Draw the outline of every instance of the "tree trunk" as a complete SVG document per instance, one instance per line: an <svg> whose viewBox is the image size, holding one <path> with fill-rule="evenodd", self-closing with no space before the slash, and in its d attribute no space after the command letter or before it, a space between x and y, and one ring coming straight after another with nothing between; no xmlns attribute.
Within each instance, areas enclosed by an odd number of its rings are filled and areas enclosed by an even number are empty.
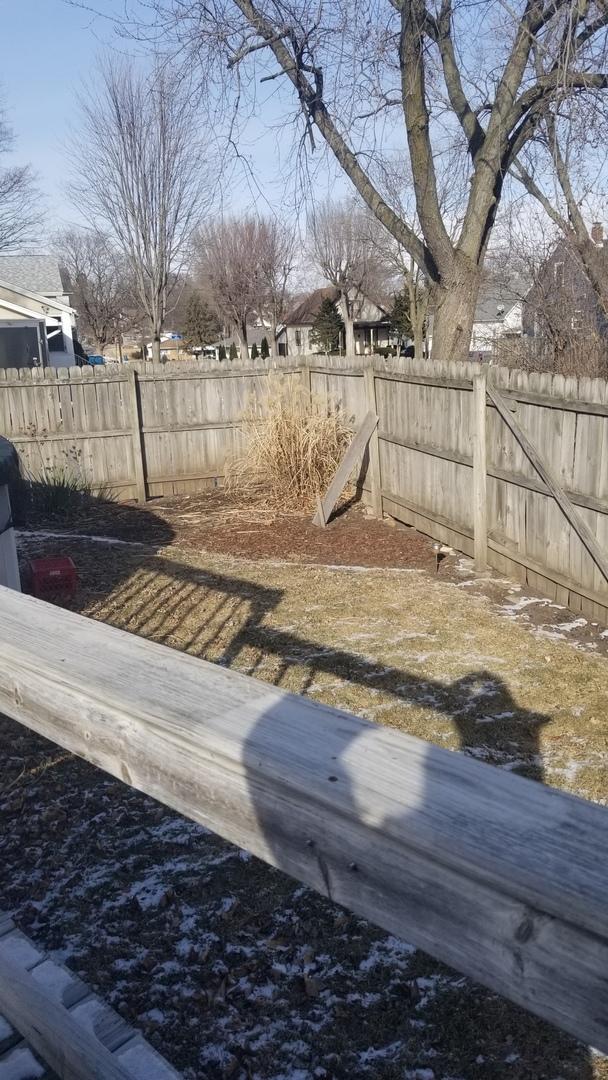
<svg viewBox="0 0 608 1080"><path fill-rule="evenodd" d="M152 347L152 357L153 363L157 364L160 363L161 357L161 346L160 333L155 331L153 338Z"/></svg>
<svg viewBox="0 0 608 1080"><path fill-rule="evenodd" d="M345 304L346 309L344 321L345 327L345 354L348 356L355 356L355 346L354 319L352 313L349 309L348 304Z"/></svg>
<svg viewBox="0 0 608 1080"><path fill-rule="evenodd" d="M469 356L473 324L480 283L480 272L478 268L457 267L448 280L437 289L434 298L434 313L431 354L433 359L442 360L468 360Z"/></svg>
<svg viewBox="0 0 608 1080"><path fill-rule="evenodd" d="M245 322L242 322L239 335L240 339L240 354L242 360L249 360L249 353L247 335L247 328Z"/></svg>
<svg viewBox="0 0 608 1080"><path fill-rule="evenodd" d="M414 355L417 360L423 358L424 352L424 318L416 317L413 323L414 351Z"/></svg>

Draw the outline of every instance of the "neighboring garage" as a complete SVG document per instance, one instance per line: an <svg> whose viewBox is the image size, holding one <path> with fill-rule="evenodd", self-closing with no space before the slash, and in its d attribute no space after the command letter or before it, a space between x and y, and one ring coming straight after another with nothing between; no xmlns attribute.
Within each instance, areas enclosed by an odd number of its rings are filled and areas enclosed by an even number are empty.
<svg viewBox="0 0 608 1080"><path fill-rule="evenodd" d="M48 366L48 350L46 338L46 329L44 321L26 320L17 321L0 319L0 368L16 368L42 366Z"/></svg>
<svg viewBox="0 0 608 1080"><path fill-rule="evenodd" d="M33 255L29 256L0 256L0 367L69 366L75 364L74 341L76 313L69 303L69 296L64 287L56 260L49 256Z"/></svg>

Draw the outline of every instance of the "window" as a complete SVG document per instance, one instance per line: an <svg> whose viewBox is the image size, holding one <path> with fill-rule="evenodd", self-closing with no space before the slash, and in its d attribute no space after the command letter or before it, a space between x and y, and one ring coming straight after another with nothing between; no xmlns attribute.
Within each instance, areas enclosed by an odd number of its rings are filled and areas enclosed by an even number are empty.
<svg viewBox="0 0 608 1080"><path fill-rule="evenodd" d="M57 351L65 351L64 336L60 328L56 330L50 330L47 335L48 345L49 350L54 352Z"/></svg>
<svg viewBox="0 0 608 1080"><path fill-rule="evenodd" d="M296 347L300 347L302 343L302 335L300 330L296 328L295 333L295 343Z"/></svg>
<svg viewBox="0 0 608 1080"><path fill-rule="evenodd" d="M564 262L556 262L554 265L554 281L557 286L563 286L564 282Z"/></svg>
<svg viewBox="0 0 608 1080"><path fill-rule="evenodd" d="M571 328L576 331L583 329L583 313L581 309L576 309L572 317L571 322Z"/></svg>

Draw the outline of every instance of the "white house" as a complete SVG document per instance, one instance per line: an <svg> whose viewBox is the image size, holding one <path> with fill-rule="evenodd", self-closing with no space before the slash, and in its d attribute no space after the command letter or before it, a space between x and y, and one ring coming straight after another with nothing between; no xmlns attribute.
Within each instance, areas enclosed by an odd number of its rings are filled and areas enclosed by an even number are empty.
<svg viewBox="0 0 608 1080"><path fill-rule="evenodd" d="M64 286L57 260L47 255L1 255L0 260L0 367L67 366L75 364L74 340L76 321L76 313L69 303L69 296Z"/></svg>
<svg viewBox="0 0 608 1080"><path fill-rule="evenodd" d="M283 355L304 355L318 352L319 348L310 344L310 333L324 299L332 299L344 320L344 302L338 289L331 286L315 290L298 303L287 315L283 326L277 337L279 353ZM355 335L355 352L359 355L370 354L387 347L393 343L394 336L391 330L389 309L371 298L361 297L355 305L354 329Z"/></svg>
<svg viewBox="0 0 608 1080"><path fill-rule="evenodd" d="M493 278L489 277L482 283L476 308L471 340L470 352L473 356L493 354L498 341L505 338L516 339L521 338L523 330L523 316L525 299L528 289L527 285L515 276L497 275Z"/></svg>

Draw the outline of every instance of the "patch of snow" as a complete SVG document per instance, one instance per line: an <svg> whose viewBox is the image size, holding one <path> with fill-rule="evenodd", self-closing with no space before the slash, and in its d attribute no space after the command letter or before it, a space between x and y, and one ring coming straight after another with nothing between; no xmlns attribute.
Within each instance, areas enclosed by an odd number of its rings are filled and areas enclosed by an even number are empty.
<svg viewBox="0 0 608 1080"><path fill-rule="evenodd" d="M476 724L484 724L493 723L500 720L513 718L516 714L511 711L506 711L504 712L498 713L481 717L476 720Z"/></svg>
<svg viewBox="0 0 608 1080"><path fill-rule="evenodd" d="M579 617L570 622L555 624L560 631L569 632L587 625L587 621L584 617Z"/></svg>
<svg viewBox="0 0 608 1080"><path fill-rule="evenodd" d="M516 601L511 603L507 603L501 606L500 610L505 614L514 615L520 614L524 609L532 605L537 605L543 607L560 607L554 604L548 599L544 598L535 598L523 597Z"/></svg>
<svg viewBox="0 0 608 1080"><path fill-rule="evenodd" d="M393 1057L402 1051L403 1045L400 1040L386 1046L377 1048L369 1048L358 1053L357 1057L361 1066L365 1067L379 1060Z"/></svg>
<svg viewBox="0 0 608 1080"><path fill-rule="evenodd" d="M390 934L386 939L374 942L366 958L359 963L359 971L369 971L381 965L392 966L403 968L408 966L411 957L416 950L413 946Z"/></svg>
<svg viewBox="0 0 608 1080"><path fill-rule="evenodd" d="M71 540L87 541L112 545L145 547L150 545L142 542L125 540L109 537L69 532L60 532L41 530L15 530L16 537L28 540L64 539Z"/></svg>

